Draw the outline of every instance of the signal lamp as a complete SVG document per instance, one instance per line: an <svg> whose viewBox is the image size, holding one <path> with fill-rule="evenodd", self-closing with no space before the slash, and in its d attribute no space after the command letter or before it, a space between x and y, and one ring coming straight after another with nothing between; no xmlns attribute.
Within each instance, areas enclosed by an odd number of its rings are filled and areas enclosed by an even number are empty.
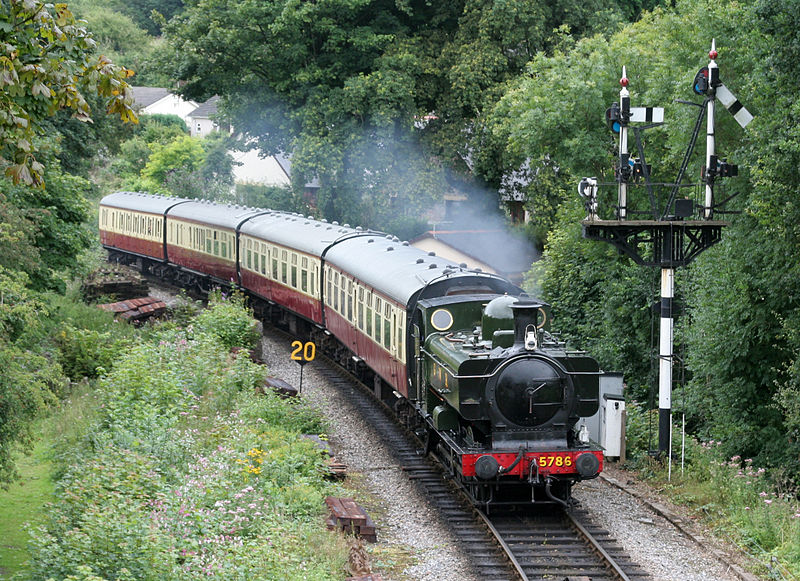
<svg viewBox="0 0 800 581"><path fill-rule="evenodd" d="M708 67L704 67L699 70L694 79L693 85L693 89L696 94L700 95L707 94L709 87L709 72Z"/></svg>
<svg viewBox="0 0 800 581"><path fill-rule="evenodd" d="M615 133L619 133L621 128L621 121L620 110L619 105L615 102L606 110L605 115L606 123L609 128Z"/></svg>

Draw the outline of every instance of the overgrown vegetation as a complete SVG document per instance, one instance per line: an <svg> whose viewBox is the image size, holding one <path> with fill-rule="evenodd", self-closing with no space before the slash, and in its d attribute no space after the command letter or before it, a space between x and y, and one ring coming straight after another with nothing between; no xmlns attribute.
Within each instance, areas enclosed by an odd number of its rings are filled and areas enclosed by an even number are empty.
<svg viewBox="0 0 800 581"><path fill-rule="evenodd" d="M324 478L323 458L315 444L301 435L325 431L319 416L300 400L288 402L271 393L256 394L267 370L249 360L246 349L252 347L254 322L240 298L214 297L209 307L186 328L171 324L155 328L118 355L94 391L93 412L68 429L69 435L54 457L59 475L55 496L44 523L32 531L30 579L68 578L133 579L339 579L346 565L347 547L320 526L325 496L334 490ZM96 348L90 344L80 344L89 354ZM231 347L245 348L236 355Z"/></svg>

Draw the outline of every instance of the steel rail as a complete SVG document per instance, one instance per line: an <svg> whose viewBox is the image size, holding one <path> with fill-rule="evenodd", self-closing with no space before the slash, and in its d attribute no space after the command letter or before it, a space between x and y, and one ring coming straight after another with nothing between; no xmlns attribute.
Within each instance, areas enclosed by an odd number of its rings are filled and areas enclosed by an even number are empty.
<svg viewBox="0 0 800 581"><path fill-rule="evenodd" d="M612 556L608 553L588 530L579 522L575 518L573 514L569 511L565 511L565 515L569 521L572 527L576 529L591 545L595 551L599 553L611 569L612 574L616 575L621 581L631 581L628 576Z"/></svg>
<svg viewBox="0 0 800 581"><path fill-rule="evenodd" d="M486 514L482 511L474 507L474 512L480 517L484 524L492 534L495 540L501 547L507 558L517 574L522 581L530 581L522 566L518 561L510 548L503 538L502 534L498 531Z"/></svg>

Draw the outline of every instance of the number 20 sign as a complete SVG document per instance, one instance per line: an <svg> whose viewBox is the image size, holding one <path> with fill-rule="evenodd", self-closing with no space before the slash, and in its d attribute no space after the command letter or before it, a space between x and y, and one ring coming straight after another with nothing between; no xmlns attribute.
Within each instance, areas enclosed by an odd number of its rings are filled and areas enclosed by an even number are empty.
<svg viewBox="0 0 800 581"><path fill-rule="evenodd" d="M290 358L302 365L314 360L316 352L316 347L314 343L309 341L304 343L298 340L294 340L291 344L292 351L291 352Z"/></svg>

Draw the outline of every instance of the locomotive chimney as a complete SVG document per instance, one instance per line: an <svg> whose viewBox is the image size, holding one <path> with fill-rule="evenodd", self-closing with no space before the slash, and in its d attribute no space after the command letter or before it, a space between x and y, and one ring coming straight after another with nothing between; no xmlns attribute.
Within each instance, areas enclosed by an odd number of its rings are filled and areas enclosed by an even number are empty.
<svg viewBox="0 0 800 581"><path fill-rule="evenodd" d="M539 340L539 326L541 322L542 314L542 303L528 299L520 299L515 303L510 305L514 316L514 347L529 350L534 350L538 348Z"/></svg>

